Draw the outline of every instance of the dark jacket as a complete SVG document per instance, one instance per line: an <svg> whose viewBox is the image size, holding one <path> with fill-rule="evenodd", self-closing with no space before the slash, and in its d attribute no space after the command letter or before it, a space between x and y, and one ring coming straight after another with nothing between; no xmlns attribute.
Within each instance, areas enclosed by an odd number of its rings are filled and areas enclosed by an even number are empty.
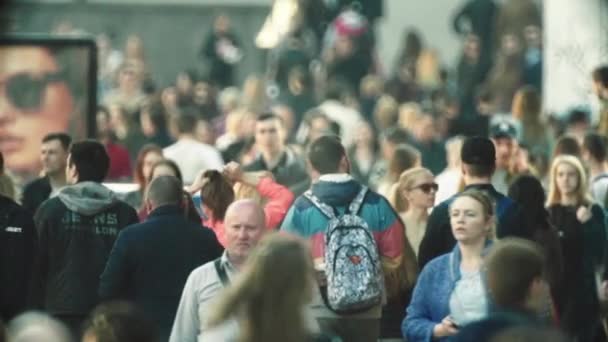
<svg viewBox="0 0 608 342"><path fill-rule="evenodd" d="M278 164L274 168L269 169L261 155L256 158L253 162L244 167L244 171L270 171L273 175L277 183L289 188L294 194L296 196L300 195L303 191L295 193L294 189L300 189L299 184L306 182L309 178L304 164L294 151L287 148L283 154ZM304 190L308 188L307 186Z"/></svg>
<svg viewBox="0 0 608 342"><path fill-rule="evenodd" d="M99 284L99 295L102 300L117 299L130 300L147 313L160 329L162 341L168 339L184 285L191 271L200 266L219 257L223 249L212 231L188 220L183 214L183 210L176 205L164 205L152 211L145 222L129 226L121 232L112 250Z"/></svg>
<svg viewBox="0 0 608 342"><path fill-rule="evenodd" d="M577 207L557 205L551 205L548 209L551 221L557 229L559 233L564 263L564 274L562 286L558 290L558 294L555 298L559 314L561 327L572 336L578 337L580 341L590 341L595 331L599 309L595 276L596 269L603 264L603 259L605 250L606 236L603 211L597 204L591 207L592 216L586 223L580 223L576 216Z"/></svg>
<svg viewBox="0 0 608 342"><path fill-rule="evenodd" d="M0 320L7 322L26 308L27 289L29 288L33 261L36 251L36 235L33 221L30 214L9 198L0 195Z"/></svg>
<svg viewBox="0 0 608 342"><path fill-rule="evenodd" d="M26 185L23 190L22 199L21 203L24 209L33 216L36 211L43 202L48 199L52 191L51 186L47 177L43 177L35 180Z"/></svg>
<svg viewBox="0 0 608 342"><path fill-rule="evenodd" d="M449 206L457 195L446 200L435 207L429 217L425 234L419 249L418 261L420 269L429 261L440 255L450 252L454 246L455 240L452 233L449 215ZM509 236L516 236L531 239L530 232L525 222L525 218L518 204L504 195L500 193L490 184L477 184L468 186L464 189L475 189L484 191L490 195L496 203L497 209L497 227L496 232L497 238L501 238Z"/></svg>
<svg viewBox="0 0 608 342"><path fill-rule="evenodd" d="M126 226L138 222L137 213L127 204L119 200L111 190L96 182L81 182L61 190L57 196L43 203L34 218L39 237L39 252L36 262L32 295L33 304L52 314L62 316L85 317L97 303L97 290L100 276L103 270L112 247L120 231Z"/></svg>
<svg viewBox="0 0 608 342"><path fill-rule="evenodd" d="M462 328L457 335L450 340L453 342L487 342L492 341L492 338L505 330L515 327L542 327L541 323L534 314L522 311L498 311L490 314L488 318L469 324Z"/></svg>

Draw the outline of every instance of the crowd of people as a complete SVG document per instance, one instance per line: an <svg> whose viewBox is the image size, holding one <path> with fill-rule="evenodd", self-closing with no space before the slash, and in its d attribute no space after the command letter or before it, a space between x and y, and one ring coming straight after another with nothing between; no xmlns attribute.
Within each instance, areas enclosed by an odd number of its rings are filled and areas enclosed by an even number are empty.
<svg viewBox="0 0 608 342"><path fill-rule="evenodd" d="M0 341L116 342L131 341L432 341L601 341L607 336L602 326L608 294L608 65L597 66L588 79L602 106L598 114L577 106L567 113L544 113L541 103L542 85L542 29L539 9L533 0L511 0L500 5L490 0L469 0L454 17L454 30L462 35L462 57L455 67L442 66L436 51L424 43L419 33L408 29L392 75L384 76L376 55L374 23L381 12L381 1L331 1L301 0L289 29L271 44L262 29L256 42L269 49L267 70L236 87L235 71L244 53L226 15L219 15L201 49L206 70L184 69L170 86L156 84L141 37L129 35L123 52L114 48L107 33L97 36L99 68L95 139L73 141L68 132L53 132L41 138L41 175L20 188L0 162ZM134 182L136 190L121 192L109 189L117 182Z"/></svg>

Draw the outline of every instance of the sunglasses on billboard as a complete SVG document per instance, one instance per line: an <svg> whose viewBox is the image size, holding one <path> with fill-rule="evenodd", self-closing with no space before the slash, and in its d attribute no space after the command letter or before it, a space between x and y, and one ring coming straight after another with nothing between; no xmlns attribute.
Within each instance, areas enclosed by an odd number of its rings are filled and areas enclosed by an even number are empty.
<svg viewBox="0 0 608 342"><path fill-rule="evenodd" d="M13 107L23 111L35 111L39 110L43 103L47 87L51 83L64 81L63 75L59 72L50 72L42 74L37 74L25 72L21 72L12 75L0 82L0 87L4 89L4 94Z"/></svg>

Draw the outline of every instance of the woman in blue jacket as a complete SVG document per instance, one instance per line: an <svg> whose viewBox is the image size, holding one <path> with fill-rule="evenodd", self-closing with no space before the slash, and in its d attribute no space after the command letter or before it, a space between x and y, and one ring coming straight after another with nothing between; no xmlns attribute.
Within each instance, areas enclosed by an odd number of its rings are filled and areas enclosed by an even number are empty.
<svg viewBox="0 0 608 342"><path fill-rule="evenodd" d="M494 236L495 221L493 201L485 193L474 190L468 190L457 195L450 205L449 212L452 231L457 243L452 252L435 258L424 267L418 279L402 328L403 335L409 342L443 340L457 333L459 327L485 317L488 310L488 300L481 271L482 254Z"/></svg>

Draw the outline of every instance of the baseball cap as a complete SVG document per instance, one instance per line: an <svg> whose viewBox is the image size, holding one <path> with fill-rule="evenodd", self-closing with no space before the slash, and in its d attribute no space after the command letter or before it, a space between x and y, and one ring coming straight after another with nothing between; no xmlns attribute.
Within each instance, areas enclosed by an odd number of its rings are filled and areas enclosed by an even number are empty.
<svg viewBox="0 0 608 342"><path fill-rule="evenodd" d="M507 120L500 120L500 121L493 123L490 128L490 136L493 138L506 138L517 139L517 131L515 125L511 122Z"/></svg>
<svg viewBox="0 0 608 342"><path fill-rule="evenodd" d="M463 163L475 165L495 165L495 148L493 143L490 139L477 136L473 137L468 137L463 143L461 150L461 159Z"/></svg>

